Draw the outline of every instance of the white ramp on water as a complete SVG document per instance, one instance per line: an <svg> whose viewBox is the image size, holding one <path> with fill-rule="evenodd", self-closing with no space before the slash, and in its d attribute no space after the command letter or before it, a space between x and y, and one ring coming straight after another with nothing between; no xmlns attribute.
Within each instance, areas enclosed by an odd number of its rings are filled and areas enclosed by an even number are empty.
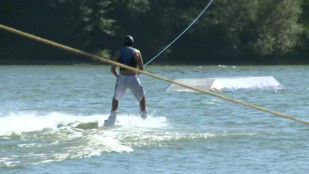
<svg viewBox="0 0 309 174"><path fill-rule="evenodd" d="M174 81L195 87L204 90L208 91L212 90L221 91L225 91L246 90L254 90L258 89L263 90L274 89L272 90L282 89L283 87L274 77L270 76L257 76L255 77L237 77L215 78L211 78L189 79L175 79ZM167 91L183 91L192 92L193 90L185 88L181 86L175 84L171 84L167 89Z"/></svg>

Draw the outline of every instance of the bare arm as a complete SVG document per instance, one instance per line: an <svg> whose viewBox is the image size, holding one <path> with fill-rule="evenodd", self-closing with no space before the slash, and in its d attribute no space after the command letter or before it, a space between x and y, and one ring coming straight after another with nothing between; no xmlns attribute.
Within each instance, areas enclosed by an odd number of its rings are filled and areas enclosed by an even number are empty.
<svg viewBox="0 0 309 174"><path fill-rule="evenodd" d="M119 77L119 74L116 68L118 67L116 65L112 65L111 67L111 71L117 79L118 75ZM118 61L120 57L120 53L118 51L112 60L117 62Z"/></svg>
<svg viewBox="0 0 309 174"><path fill-rule="evenodd" d="M134 53L134 57L136 61L137 65L137 67L138 69L143 71L144 70L144 66L143 61L141 54L139 50L135 50Z"/></svg>

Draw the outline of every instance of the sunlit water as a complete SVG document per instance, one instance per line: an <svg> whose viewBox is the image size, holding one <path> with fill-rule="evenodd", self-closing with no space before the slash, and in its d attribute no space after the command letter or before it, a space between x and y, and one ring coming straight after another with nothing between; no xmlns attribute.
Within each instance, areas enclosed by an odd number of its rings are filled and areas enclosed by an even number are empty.
<svg viewBox="0 0 309 174"><path fill-rule="evenodd" d="M272 115L200 93L184 92L166 92L169 83L141 75L141 80L146 91L148 114L148 120L139 119L139 107L132 94L128 91L124 98L120 101L117 126L113 128L107 129L102 127L104 121L109 115L115 80L110 71L109 66L79 66L0 66L0 173L138 173L174 173L181 174L194 173L198 174L213 173L283 173L303 174L309 171L309 126L304 124ZM247 90L220 92L220 94L261 106L293 116L303 120L309 120L309 66L147 66L146 71L171 79L184 78L234 77L243 76L274 76L285 88L281 90ZM78 127L82 123L87 127Z"/></svg>

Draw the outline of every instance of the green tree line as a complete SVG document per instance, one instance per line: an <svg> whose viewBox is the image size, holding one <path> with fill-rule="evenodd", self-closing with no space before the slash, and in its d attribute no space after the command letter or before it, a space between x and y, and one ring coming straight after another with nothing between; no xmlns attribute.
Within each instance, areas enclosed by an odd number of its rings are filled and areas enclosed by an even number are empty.
<svg viewBox="0 0 309 174"><path fill-rule="evenodd" d="M135 39L135 46L142 51L145 62L152 58L183 31L194 19L210 0L67 0L1 0L0 5L0 23L41 37L108 58L112 57L114 52L121 47L123 37L128 34L132 35ZM153 62L153 64L236 64L309 63L308 49L309 31L308 21L309 17L308 12L309 2L305 0L214 0L208 11L176 42ZM82 57L3 31L0 31L0 64L61 64L84 63L96 63Z"/></svg>

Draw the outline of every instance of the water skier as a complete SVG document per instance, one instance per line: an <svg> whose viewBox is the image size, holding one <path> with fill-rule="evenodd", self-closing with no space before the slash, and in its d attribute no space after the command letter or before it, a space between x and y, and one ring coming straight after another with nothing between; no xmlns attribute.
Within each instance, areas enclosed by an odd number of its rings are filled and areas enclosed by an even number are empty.
<svg viewBox="0 0 309 174"><path fill-rule="evenodd" d="M144 90L139 78L138 75L140 74L131 70L125 69L120 67L118 73L116 64L111 66L111 71L115 76L117 78L115 88L114 96L112 102L112 106L111 113L108 119L104 121L104 126L111 126L115 124L116 118L116 113L118 106L119 101L125 93L126 89L129 88L135 97L139 102L141 113L141 117L146 120L147 116L146 107L146 102ZM124 38L123 47L116 54L113 59L115 61L140 70L143 70L144 66L142 57L141 52L137 49L133 47L134 41L133 37L128 35Z"/></svg>

